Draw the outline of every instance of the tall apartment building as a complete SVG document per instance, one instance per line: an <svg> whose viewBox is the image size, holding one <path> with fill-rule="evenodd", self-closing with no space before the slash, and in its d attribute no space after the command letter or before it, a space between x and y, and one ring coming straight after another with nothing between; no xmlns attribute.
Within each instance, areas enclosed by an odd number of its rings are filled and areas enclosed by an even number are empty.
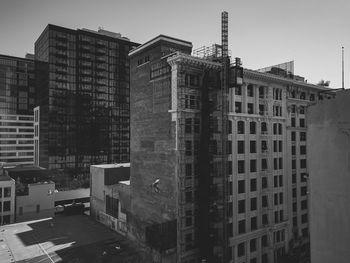
<svg viewBox="0 0 350 263"><path fill-rule="evenodd" d="M229 69L228 93L223 93L221 87L223 65L220 50L200 58L190 55L192 45L188 42L161 35L130 52L131 66L131 209L128 219L134 238L158 251L158 258L166 258L172 262L238 262L263 263L282 262L288 257L295 258L295 254L307 256L309 240L308 235L307 174L306 152L307 106L329 96L325 92L328 88L307 83L302 77L293 75L293 66L292 62L257 71L242 68L238 59ZM227 112L222 111L227 98Z"/></svg>
<svg viewBox="0 0 350 263"><path fill-rule="evenodd" d="M87 180L90 164L129 162L129 63L128 52L137 45L119 34L103 30L94 31L85 29L74 30L49 24L35 43L35 56L39 78L37 82L39 114L39 165L51 169L62 169L72 176Z"/></svg>
<svg viewBox="0 0 350 263"><path fill-rule="evenodd" d="M13 57L12 56L0 55L0 143L0 162L12 164L33 164L34 150L34 145L33 138L34 134L33 123L33 110L35 103L35 68L33 59Z"/></svg>

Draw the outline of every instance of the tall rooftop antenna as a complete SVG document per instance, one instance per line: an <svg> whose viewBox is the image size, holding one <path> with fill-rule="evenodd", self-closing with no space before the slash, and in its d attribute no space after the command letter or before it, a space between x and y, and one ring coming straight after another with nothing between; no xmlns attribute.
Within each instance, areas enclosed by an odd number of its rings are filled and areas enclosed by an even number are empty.
<svg viewBox="0 0 350 263"><path fill-rule="evenodd" d="M344 47L342 47L342 89L344 89Z"/></svg>
<svg viewBox="0 0 350 263"><path fill-rule="evenodd" d="M222 57L224 58L228 57L228 12L224 11L222 13L222 30L221 35L222 39Z"/></svg>

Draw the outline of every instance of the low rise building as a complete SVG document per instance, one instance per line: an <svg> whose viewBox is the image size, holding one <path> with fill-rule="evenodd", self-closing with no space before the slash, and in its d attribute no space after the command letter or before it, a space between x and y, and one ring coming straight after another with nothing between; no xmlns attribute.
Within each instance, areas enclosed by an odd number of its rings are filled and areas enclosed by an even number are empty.
<svg viewBox="0 0 350 263"><path fill-rule="evenodd" d="M113 164L93 165L90 167L91 177L91 182L90 184L91 188L90 213L93 218L105 225L120 233L125 235L127 230L126 225L127 216L125 212L125 206L129 206L128 201L130 194L129 184L130 172L130 163L125 163L121 164Z"/></svg>
<svg viewBox="0 0 350 263"><path fill-rule="evenodd" d="M3 170L1 170L0 179L0 225L2 225L9 224L14 222L15 206L15 180L3 173Z"/></svg>

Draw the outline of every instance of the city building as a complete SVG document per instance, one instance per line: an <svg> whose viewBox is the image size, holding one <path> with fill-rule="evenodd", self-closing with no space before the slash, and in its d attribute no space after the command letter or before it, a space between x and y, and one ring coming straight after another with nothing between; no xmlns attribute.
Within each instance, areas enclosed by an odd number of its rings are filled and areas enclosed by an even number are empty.
<svg viewBox="0 0 350 263"><path fill-rule="evenodd" d="M334 99L324 101L309 108L308 119L308 132L307 137L309 176L308 178L310 197L309 203L310 223L311 262L316 263L335 262L344 263L349 261L350 255L349 243L350 241L350 230L349 226L350 218L349 201L350 203L349 152L350 120L349 109L350 94L349 90L341 90L336 92L336 95Z"/></svg>
<svg viewBox="0 0 350 263"><path fill-rule="evenodd" d="M16 166L8 166L4 168L6 175L13 179L15 182L15 217L14 222L20 222L50 217L54 217L55 207L55 183L51 181L52 173L46 169L39 167L28 165L29 166L21 165Z"/></svg>
<svg viewBox="0 0 350 263"><path fill-rule="evenodd" d="M309 243L307 180L308 169L306 156L307 106L332 96L327 94L328 88L307 83L302 77L294 75L294 63L290 62L259 70L244 69L238 59L230 67L225 78L223 73L225 66L220 48L216 45L204 52L192 52L197 56L191 56L192 43L161 35L130 51L131 77L131 169L130 184L131 206L127 219L130 230L129 236L152 248L152 253L158 252L157 257L174 262L240 262L263 263L280 262L297 257L297 263L308 259ZM224 78L228 79L228 92L221 91Z"/></svg>
<svg viewBox="0 0 350 263"><path fill-rule="evenodd" d="M125 207L129 202L123 196L123 195L130 199L130 163L124 163L120 164L111 164L93 165L90 167L91 177L91 182L90 187L91 191L90 210L90 215L96 220L116 231L124 235L127 233L127 220L125 212Z"/></svg>
<svg viewBox="0 0 350 263"><path fill-rule="evenodd" d="M0 225L3 225L13 223L15 218L15 182L12 178L5 174L3 169L1 167L0 182Z"/></svg>
<svg viewBox="0 0 350 263"><path fill-rule="evenodd" d="M38 115L39 119L38 146L38 159L37 164L48 169L57 169L63 171L69 179L66 187L70 187L69 182L75 177L83 188L89 185L89 168L91 164L129 162L129 68L128 52L137 45L119 34L100 29L96 31L85 29L74 30L49 24L35 43L35 56L37 77Z"/></svg>
<svg viewBox="0 0 350 263"><path fill-rule="evenodd" d="M0 55L0 131L0 162L8 163L12 165L21 164L33 164L34 158L34 144L33 137L34 135L33 110L35 103L35 71L34 60L27 55L26 58L21 58L3 55Z"/></svg>

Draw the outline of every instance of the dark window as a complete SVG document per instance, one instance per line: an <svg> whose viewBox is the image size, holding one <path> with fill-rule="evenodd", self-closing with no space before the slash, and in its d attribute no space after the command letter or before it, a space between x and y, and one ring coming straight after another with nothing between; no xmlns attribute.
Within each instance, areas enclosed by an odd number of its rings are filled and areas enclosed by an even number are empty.
<svg viewBox="0 0 350 263"><path fill-rule="evenodd" d="M245 161L243 160L238 160L238 173L244 173L245 171Z"/></svg>
<svg viewBox="0 0 350 263"><path fill-rule="evenodd" d="M256 122L250 122L250 134L256 134Z"/></svg>
<svg viewBox="0 0 350 263"><path fill-rule="evenodd" d="M278 211L280 212L280 221L282 222L284 219L284 211L282 210Z"/></svg>
<svg viewBox="0 0 350 263"><path fill-rule="evenodd" d="M238 183L238 193L240 194L241 193L245 193L245 180L239 180Z"/></svg>
<svg viewBox="0 0 350 263"><path fill-rule="evenodd" d="M277 123L273 123L273 134L276 135L277 133Z"/></svg>
<svg viewBox="0 0 350 263"><path fill-rule="evenodd" d="M185 121L185 133L192 133L192 119L190 118L186 118Z"/></svg>
<svg viewBox="0 0 350 263"><path fill-rule="evenodd" d="M273 141L273 150L274 152L278 152L278 147L276 146L278 146L277 142L278 144L278 141Z"/></svg>
<svg viewBox="0 0 350 263"><path fill-rule="evenodd" d="M186 213L186 220L185 225L188 226L192 226L193 222L192 217L192 210L187 210Z"/></svg>
<svg viewBox="0 0 350 263"><path fill-rule="evenodd" d="M262 177L262 189L264 189L268 187L268 182L266 177Z"/></svg>
<svg viewBox="0 0 350 263"><path fill-rule="evenodd" d="M4 201L3 204L3 211L6 212L11 210L11 201Z"/></svg>
<svg viewBox="0 0 350 263"><path fill-rule="evenodd" d="M241 95L242 93L242 91L241 86L236 86L235 89L235 95Z"/></svg>
<svg viewBox="0 0 350 263"><path fill-rule="evenodd" d="M293 217L293 227L297 227L297 217Z"/></svg>
<svg viewBox="0 0 350 263"><path fill-rule="evenodd" d="M274 196L274 205L278 205L278 193L275 193Z"/></svg>
<svg viewBox="0 0 350 263"><path fill-rule="evenodd" d="M282 187L283 185L283 175L279 175L279 186Z"/></svg>
<svg viewBox="0 0 350 263"><path fill-rule="evenodd" d="M255 211L257 208L257 198L255 197L253 198L251 198L250 201L250 209L251 211Z"/></svg>
<svg viewBox="0 0 350 263"><path fill-rule="evenodd" d="M282 204L283 204L283 194L281 191L279 194L279 203Z"/></svg>
<svg viewBox="0 0 350 263"><path fill-rule="evenodd" d="M299 126L301 127L305 127L305 119L299 119Z"/></svg>
<svg viewBox="0 0 350 263"><path fill-rule="evenodd" d="M263 104L259 104L259 115L264 115L265 113L265 106Z"/></svg>
<svg viewBox="0 0 350 263"><path fill-rule="evenodd" d="M253 114L254 112L254 104L252 103L248 103L247 107L248 106L247 108L248 110L248 114Z"/></svg>
<svg viewBox="0 0 350 263"><path fill-rule="evenodd" d="M303 210L307 209L307 200L302 200L301 203L301 209Z"/></svg>
<svg viewBox="0 0 350 263"><path fill-rule="evenodd" d="M245 255L245 243L240 243L239 245L238 243L237 252L237 256L240 257L241 257Z"/></svg>
<svg viewBox="0 0 350 263"><path fill-rule="evenodd" d="M250 141L250 153L256 153L256 141Z"/></svg>
<svg viewBox="0 0 350 263"><path fill-rule="evenodd" d="M265 195L263 196L262 197L262 207L264 208L268 206L268 199L266 195Z"/></svg>
<svg viewBox="0 0 350 263"><path fill-rule="evenodd" d="M274 187L278 187L278 176L274 176Z"/></svg>
<svg viewBox="0 0 350 263"><path fill-rule="evenodd" d="M238 233L241 234L246 232L246 224L245 220L240 220L238 223Z"/></svg>
<svg viewBox="0 0 350 263"><path fill-rule="evenodd" d="M237 133L240 134L244 134L245 132L244 121L238 121L237 124Z"/></svg>
<svg viewBox="0 0 350 263"><path fill-rule="evenodd" d="M247 87L247 96L249 97L253 97L254 96L254 92L253 85L249 84Z"/></svg>
<svg viewBox="0 0 350 263"><path fill-rule="evenodd" d="M293 132L291 132L291 141L296 141L296 134L293 130Z"/></svg>
<svg viewBox="0 0 350 263"><path fill-rule="evenodd" d="M300 141L306 141L306 133L304 132L300 132Z"/></svg>
<svg viewBox="0 0 350 263"><path fill-rule="evenodd" d="M245 200L239 200L238 203L238 213L245 213Z"/></svg>
<svg viewBox="0 0 350 263"><path fill-rule="evenodd" d="M185 167L187 167L185 169L186 177L191 177L192 175L192 164L191 163L187 163Z"/></svg>
<svg viewBox="0 0 350 263"><path fill-rule="evenodd" d="M296 160L292 160L292 169L296 169Z"/></svg>
<svg viewBox="0 0 350 263"><path fill-rule="evenodd" d="M300 148L300 153L301 155L305 155L306 153L306 146L305 145L301 145Z"/></svg>
<svg viewBox="0 0 350 263"><path fill-rule="evenodd" d="M267 123L266 122L262 122L261 125L261 133L263 134L267 134L268 130L267 129Z"/></svg>
<svg viewBox="0 0 350 263"><path fill-rule="evenodd" d="M4 197L11 197L11 187L5 187L4 190Z"/></svg>
<svg viewBox="0 0 350 263"><path fill-rule="evenodd" d="M229 140L227 142L227 154L232 154L232 142L233 141ZM244 144L242 145L244 146ZM244 147L243 148L244 151Z"/></svg>
<svg viewBox="0 0 350 263"><path fill-rule="evenodd" d="M296 188L293 188L292 191L292 197L295 198L296 198L297 194Z"/></svg>
<svg viewBox="0 0 350 263"><path fill-rule="evenodd" d="M283 124L278 124L278 126L279 134L282 135L283 134L282 125Z"/></svg>
<svg viewBox="0 0 350 263"><path fill-rule="evenodd" d="M302 187L301 188L301 196L303 196L307 195L307 188L308 187L304 186Z"/></svg>
<svg viewBox="0 0 350 263"><path fill-rule="evenodd" d="M237 149L238 147L237 152L239 154L243 154L244 152L244 147L245 149L244 145L244 141L238 141L237 144Z"/></svg>
<svg viewBox="0 0 350 263"><path fill-rule="evenodd" d="M307 214L303 214L301 217L301 223L306 223L308 220Z"/></svg>
<svg viewBox="0 0 350 263"><path fill-rule="evenodd" d="M259 98L265 98L265 88L262 86L260 86L259 89Z"/></svg>
<svg viewBox="0 0 350 263"><path fill-rule="evenodd" d="M262 259L261 263L268 263L268 254L264 254L262 255Z"/></svg>
<svg viewBox="0 0 350 263"><path fill-rule="evenodd" d="M283 152L283 142L281 141L278 142L279 148L279 152Z"/></svg>
<svg viewBox="0 0 350 263"><path fill-rule="evenodd" d="M297 212L297 203L295 202L293 202L293 212Z"/></svg>
<svg viewBox="0 0 350 263"><path fill-rule="evenodd" d="M189 192L185 192L185 202L187 203L191 203L192 201L192 193L190 190Z"/></svg>
<svg viewBox="0 0 350 263"><path fill-rule="evenodd" d="M264 170L262 171L267 170L267 159L261 159L261 169Z"/></svg>
<svg viewBox="0 0 350 263"><path fill-rule="evenodd" d="M253 252L257 250L256 239L252 239L251 241L250 239L250 252Z"/></svg>
<svg viewBox="0 0 350 263"><path fill-rule="evenodd" d="M232 161L228 161L227 164L227 166L228 174L232 174Z"/></svg>
<svg viewBox="0 0 350 263"><path fill-rule="evenodd" d="M309 236L308 232L308 228L304 228L303 230L302 228L302 236L304 237L308 237Z"/></svg>
<svg viewBox="0 0 350 263"><path fill-rule="evenodd" d="M264 225L268 225L268 215L267 214L263 214L262 217L262 224Z"/></svg>
<svg viewBox="0 0 350 263"><path fill-rule="evenodd" d="M307 159L301 159L300 162L300 168L304 169L304 167L305 169L307 165L306 160Z"/></svg>
<svg viewBox="0 0 350 263"><path fill-rule="evenodd" d="M256 169L257 164L256 166L256 160L250 160L250 172L256 172L257 168Z"/></svg>
<svg viewBox="0 0 350 263"><path fill-rule="evenodd" d="M192 141L185 141L185 152L186 156L191 156L192 154Z"/></svg>
<svg viewBox="0 0 350 263"><path fill-rule="evenodd" d="M257 179L254 178L250 180L250 191L253 192L257 190Z"/></svg>
<svg viewBox="0 0 350 263"><path fill-rule="evenodd" d="M268 240L267 235L263 235L265 236L262 236L261 241L261 246L263 247L267 247L268 245Z"/></svg>
<svg viewBox="0 0 350 263"><path fill-rule="evenodd" d="M296 182L296 174L292 174L292 183L295 184Z"/></svg>
<svg viewBox="0 0 350 263"><path fill-rule="evenodd" d="M293 116L291 119L291 127L295 127L295 119Z"/></svg>
<svg viewBox="0 0 350 263"><path fill-rule="evenodd" d="M283 158L280 158L278 159L279 163L279 169L283 169Z"/></svg>
<svg viewBox="0 0 350 263"><path fill-rule="evenodd" d="M227 123L227 126L228 134L232 134L232 122L230 119Z"/></svg>
<svg viewBox="0 0 350 263"><path fill-rule="evenodd" d="M315 95L314 94L310 94L310 101L314 101L315 99Z"/></svg>
<svg viewBox="0 0 350 263"><path fill-rule="evenodd" d="M251 231L253 231L257 229L257 217L252 217L251 220Z"/></svg>
<svg viewBox="0 0 350 263"><path fill-rule="evenodd" d="M235 102L235 112L237 113L241 113L242 111L242 103L240 102Z"/></svg>
<svg viewBox="0 0 350 263"><path fill-rule="evenodd" d="M250 261L250 263L257 263L257 258L251 258Z"/></svg>
<svg viewBox="0 0 350 263"><path fill-rule="evenodd" d="M296 155L296 146L294 145L291 146L292 155Z"/></svg>

